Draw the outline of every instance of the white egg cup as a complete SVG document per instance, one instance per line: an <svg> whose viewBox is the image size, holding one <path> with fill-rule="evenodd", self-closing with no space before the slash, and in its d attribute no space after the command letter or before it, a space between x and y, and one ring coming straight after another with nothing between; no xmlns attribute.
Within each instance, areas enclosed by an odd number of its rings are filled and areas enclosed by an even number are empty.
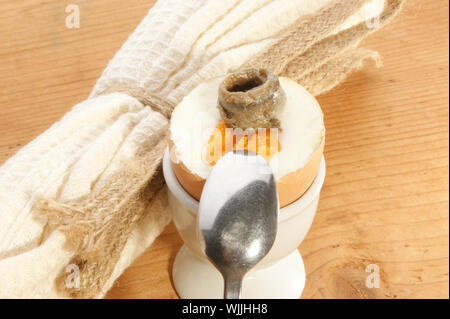
<svg viewBox="0 0 450 319"><path fill-rule="evenodd" d="M299 298L303 290L306 277L302 258L297 249L309 230L317 209L321 189L324 181L326 168L324 159L322 158L315 180L308 190L296 201L280 209L277 235L273 247L260 263L245 276L242 286L242 298L255 299ZM173 283L180 298L186 299L211 298L219 299L223 298L223 279L221 274L209 261L201 248L197 228L197 215L199 202L192 197L186 192L178 181L171 166L169 151L167 148L163 160L163 170L168 189L169 205L172 211L174 223L184 243L175 258L172 270Z"/></svg>

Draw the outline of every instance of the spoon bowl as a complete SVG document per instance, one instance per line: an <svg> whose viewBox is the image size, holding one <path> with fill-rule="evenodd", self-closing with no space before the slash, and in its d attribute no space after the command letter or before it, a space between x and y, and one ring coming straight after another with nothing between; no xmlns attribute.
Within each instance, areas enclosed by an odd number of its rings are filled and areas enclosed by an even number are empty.
<svg viewBox="0 0 450 319"><path fill-rule="evenodd" d="M224 299L239 299L242 280L246 273L256 265L270 250L276 238L279 207L276 185L273 174L266 160L260 155L251 151L239 150L228 153L221 158L212 169L206 182L200 200L198 218L198 228L204 252L208 258L221 273L224 278Z"/></svg>

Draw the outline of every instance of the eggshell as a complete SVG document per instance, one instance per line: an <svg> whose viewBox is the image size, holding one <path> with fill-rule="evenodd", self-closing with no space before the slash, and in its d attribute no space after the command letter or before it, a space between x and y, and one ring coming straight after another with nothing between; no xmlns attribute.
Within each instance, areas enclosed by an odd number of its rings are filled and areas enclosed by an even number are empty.
<svg viewBox="0 0 450 319"><path fill-rule="evenodd" d="M277 188L279 197L280 207L286 206L297 200L299 198L306 192L313 182L316 176L321 160L323 153L325 142L325 137L323 137L319 147L314 152L308 161L306 165L293 172L286 174L277 182Z"/></svg>
<svg viewBox="0 0 450 319"><path fill-rule="evenodd" d="M181 160L175 162L172 152L173 146L173 142L170 137L170 132L169 130L168 138L168 142L171 159L172 167L175 174L178 180L184 189L193 197L197 200L200 200L201 195L206 179L203 178L192 172L185 166Z"/></svg>

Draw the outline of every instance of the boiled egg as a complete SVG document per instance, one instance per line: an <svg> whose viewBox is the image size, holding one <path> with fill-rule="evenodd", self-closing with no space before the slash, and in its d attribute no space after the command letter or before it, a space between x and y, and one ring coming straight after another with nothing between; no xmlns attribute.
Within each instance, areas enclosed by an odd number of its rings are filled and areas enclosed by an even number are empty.
<svg viewBox="0 0 450 319"><path fill-rule="evenodd" d="M188 193L199 201L204 184L212 168L225 153L238 149L252 150L262 155L268 162L274 174L281 208L288 205L302 196L311 185L316 175L323 153L325 141L325 130L322 111L316 99L300 85L291 79L283 77L279 77L279 83L286 96L285 104L277 116L279 123L279 128L261 128L240 130L226 125L218 108L218 88L225 78L222 77L200 84L177 105L172 114L168 138L172 167L179 182Z"/></svg>

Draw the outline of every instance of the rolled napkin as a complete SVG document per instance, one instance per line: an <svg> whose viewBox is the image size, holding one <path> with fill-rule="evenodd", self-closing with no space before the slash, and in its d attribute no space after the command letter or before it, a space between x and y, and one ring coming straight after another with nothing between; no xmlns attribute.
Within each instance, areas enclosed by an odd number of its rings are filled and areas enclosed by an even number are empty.
<svg viewBox="0 0 450 319"><path fill-rule="evenodd" d="M75 264L83 271L82 263L77 260L81 258L88 259L98 267L104 264L124 268L130 263L129 253L135 255L143 251L170 219L168 214L143 214L160 203L157 201L149 202L163 188L158 178L156 183L147 183L157 171L168 123L165 117L131 97L120 93L113 93L84 101L77 105L58 122L8 160L0 169L0 212L1 237L0 244L0 297L61 297L66 295L56 287L55 280L66 275L66 265ZM112 231L116 240L127 245L128 251L117 250L107 240ZM95 285L102 270L90 277L86 274L80 277L81 283ZM117 226L123 222L136 226L117 231ZM55 206L65 209L53 219ZM144 231L140 228L149 223L155 226ZM100 257L108 253L108 262L104 263ZM36 216L39 207L44 205L46 209L39 212L41 216ZM143 169L147 175L145 182L140 175ZM96 243L84 243L87 236ZM97 296L103 293L103 286L98 288ZM118 271L110 268L109 273ZM88 256L82 252L90 252Z"/></svg>
<svg viewBox="0 0 450 319"><path fill-rule="evenodd" d="M242 67L263 67L296 80L316 95L327 91L342 81L350 71L361 66L364 59L371 58L378 60L377 53L356 47L364 37L387 22L400 8L402 0L271 0L225 1L205 0L185 1L158 1L110 62L87 100L77 105L58 122L8 160L0 169L0 297L50 298L69 297L103 298L115 280L132 261L147 248L170 220L160 168L160 163L166 143L165 134L172 109L191 90L200 83ZM73 283L69 281L75 268L77 277Z"/></svg>

